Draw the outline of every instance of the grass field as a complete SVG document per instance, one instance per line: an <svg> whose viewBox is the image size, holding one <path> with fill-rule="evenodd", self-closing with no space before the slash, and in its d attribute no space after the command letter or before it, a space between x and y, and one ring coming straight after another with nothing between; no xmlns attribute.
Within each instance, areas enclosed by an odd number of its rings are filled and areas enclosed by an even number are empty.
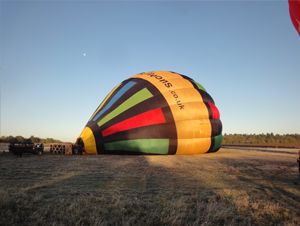
<svg viewBox="0 0 300 226"><path fill-rule="evenodd" d="M226 148L212 154L189 156L128 156L110 155L88 156L64 156L46 155L42 156L26 155L21 158L7 154L0 156L0 225L178 225L299 225L300 219L300 182L297 163L297 150L273 149L230 149Z"/></svg>

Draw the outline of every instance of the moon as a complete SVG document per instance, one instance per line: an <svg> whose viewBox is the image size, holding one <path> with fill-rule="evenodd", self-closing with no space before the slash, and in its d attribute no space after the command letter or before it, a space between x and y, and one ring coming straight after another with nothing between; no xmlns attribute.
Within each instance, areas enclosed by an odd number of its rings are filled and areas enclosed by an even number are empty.
<svg viewBox="0 0 300 226"><path fill-rule="evenodd" d="M85 58L87 54L85 53L82 54Z"/></svg>

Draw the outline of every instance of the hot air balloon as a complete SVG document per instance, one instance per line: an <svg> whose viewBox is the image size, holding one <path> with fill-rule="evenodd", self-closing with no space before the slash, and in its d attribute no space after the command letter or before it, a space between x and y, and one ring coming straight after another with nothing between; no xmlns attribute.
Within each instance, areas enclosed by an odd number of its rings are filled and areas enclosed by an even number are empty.
<svg viewBox="0 0 300 226"><path fill-rule="evenodd" d="M124 81L113 89L94 112L77 140L77 144L82 144L85 154L198 154L202 153L215 152L220 148L222 139L222 124L220 120L220 114L211 97L201 85L190 78L184 75L178 73L166 71L156 71L154 72L140 73Z"/></svg>
<svg viewBox="0 0 300 226"><path fill-rule="evenodd" d="M289 0L289 10L291 19L294 26L299 35L300 35L300 0Z"/></svg>

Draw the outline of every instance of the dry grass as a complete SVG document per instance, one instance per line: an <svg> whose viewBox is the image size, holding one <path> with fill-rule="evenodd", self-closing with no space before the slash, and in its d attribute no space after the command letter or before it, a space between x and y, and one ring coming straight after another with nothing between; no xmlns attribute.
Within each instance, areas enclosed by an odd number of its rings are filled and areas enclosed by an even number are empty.
<svg viewBox="0 0 300 226"><path fill-rule="evenodd" d="M0 225L297 225L300 221L300 183L296 160L297 156L296 151L284 150L257 150L221 149L219 153L195 156L120 156L116 155L86 156L37 156L29 155L19 158L7 154L0 156Z"/></svg>

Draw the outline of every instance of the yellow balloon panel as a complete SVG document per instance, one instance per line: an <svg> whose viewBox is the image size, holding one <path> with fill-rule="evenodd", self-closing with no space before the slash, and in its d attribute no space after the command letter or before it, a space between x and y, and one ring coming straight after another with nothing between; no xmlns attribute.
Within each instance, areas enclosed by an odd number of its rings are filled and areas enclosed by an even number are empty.
<svg viewBox="0 0 300 226"><path fill-rule="evenodd" d="M96 154L97 152L96 146L96 142L92 131L89 127L85 127L80 136L80 137L84 143L85 152L88 154Z"/></svg>

